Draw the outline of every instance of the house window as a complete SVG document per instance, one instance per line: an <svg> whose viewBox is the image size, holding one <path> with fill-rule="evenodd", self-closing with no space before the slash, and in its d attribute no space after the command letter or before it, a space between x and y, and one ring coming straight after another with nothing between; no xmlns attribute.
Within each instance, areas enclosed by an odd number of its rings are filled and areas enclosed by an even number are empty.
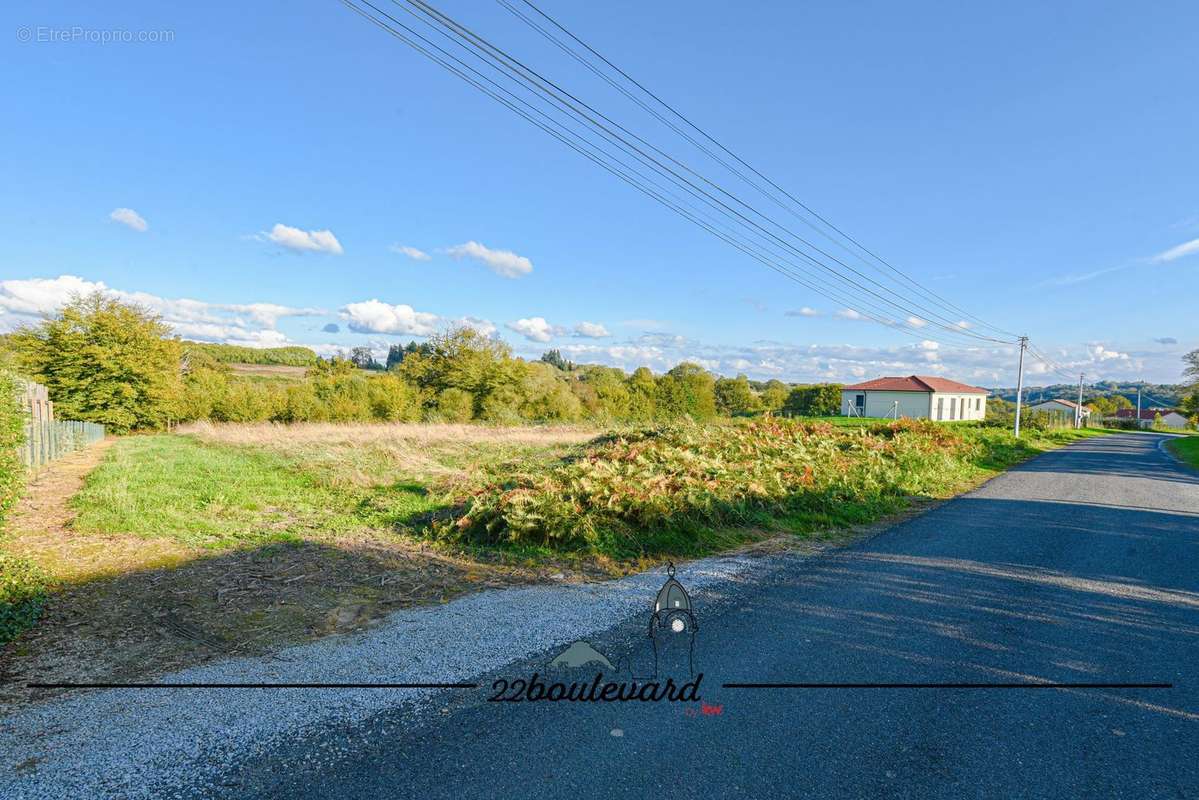
<svg viewBox="0 0 1199 800"><path fill-rule="evenodd" d="M981 407L982 399L980 398L976 398L975 410L977 411L981 411Z"/></svg>
<svg viewBox="0 0 1199 800"><path fill-rule="evenodd" d="M944 420L944 397L937 397L937 407L936 420Z"/></svg>
<svg viewBox="0 0 1199 800"><path fill-rule="evenodd" d="M856 407L860 409L864 408L865 404L865 394L856 394L854 402Z"/></svg>
<svg viewBox="0 0 1199 800"><path fill-rule="evenodd" d="M949 418L951 421L956 419L957 400L956 396L950 399L950 405Z"/></svg>

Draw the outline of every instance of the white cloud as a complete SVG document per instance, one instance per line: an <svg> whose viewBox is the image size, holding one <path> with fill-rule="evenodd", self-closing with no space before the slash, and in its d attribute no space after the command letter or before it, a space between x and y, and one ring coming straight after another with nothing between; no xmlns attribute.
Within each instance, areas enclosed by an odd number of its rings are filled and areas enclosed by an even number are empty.
<svg viewBox="0 0 1199 800"><path fill-rule="evenodd" d="M1123 353L1108 349L1102 343L1095 343L1088 346L1088 351L1092 360L1100 362L1118 359L1126 360L1130 357L1127 353Z"/></svg>
<svg viewBox="0 0 1199 800"><path fill-rule="evenodd" d="M278 321L285 317L314 316L327 313L317 308L296 308L270 303L223 304L184 298L166 298L144 292L131 292L109 288L103 282L91 281L70 274L55 278L0 281L0 328L12 328L56 312L74 296L100 292L123 302L139 305L158 315L174 334L187 338L264 347L288 344L287 336L276 329Z"/></svg>
<svg viewBox="0 0 1199 800"><path fill-rule="evenodd" d="M1187 256L1199 253L1199 238L1197 238L1176 246L1157 255L1152 258L1153 262L1161 263L1168 262Z"/></svg>
<svg viewBox="0 0 1199 800"><path fill-rule="evenodd" d="M348 304L340 309L340 314L351 331L362 333L406 334L418 336L427 336L435 332L441 320L436 314L418 311L406 304L391 305L372 298L372 300Z"/></svg>
<svg viewBox="0 0 1199 800"><path fill-rule="evenodd" d="M583 321L574 326L574 335L578 337L591 338L600 338L607 337L611 335L607 328L603 324Z"/></svg>
<svg viewBox="0 0 1199 800"><path fill-rule="evenodd" d="M470 316L455 319L453 323L456 327L463 327L471 329L486 337L490 337L496 333L497 329L496 325L489 320Z"/></svg>
<svg viewBox="0 0 1199 800"><path fill-rule="evenodd" d="M785 316L792 317L813 317L820 316L821 312L815 309L806 306L796 310L789 310L783 313Z"/></svg>
<svg viewBox="0 0 1199 800"><path fill-rule="evenodd" d="M547 342L564 332L562 328L551 324L541 317L533 317L531 318L523 318L513 322L506 323L506 327L522 336L527 340L542 343Z"/></svg>
<svg viewBox="0 0 1199 800"><path fill-rule="evenodd" d="M431 260L431 256L427 253L417 248L409 246L396 244L392 244L388 249L392 252L406 256L414 260L421 261L427 261Z"/></svg>
<svg viewBox="0 0 1199 800"><path fill-rule="evenodd" d="M111 220L121 223L134 230L140 232L144 232L148 230L148 223L142 216L132 209L121 207L113 210L109 216Z"/></svg>
<svg viewBox="0 0 1199 800"><path fill-rule="evenodd" d="M921 328L928 324L926 320L916 316L909 316L906 321L909 326L917 328Z"/></svg>
<svg viewBox="0 0 1199 800"><path fill-rule="evenodd" d="M0 310L16 315L35 317L54 313L74 295L83 295L98 291L104 291L107 287L102 283L89 281L73 275L64 275L57 278L46 279L0 280Z"/></svg>
<svg viewBox="0 0 1199 800"><path fill-rule="evenodd" d="M306 231L280 223L276 223L269 233L262 234L266 239L287 249L297 252L322 252L339 255L344 252L340 243L330 230L318 230Z"/></svg>
<svg viewBox="0 0 1199 800"><path fill-rule="evenodd" d="M506 250L494 250L472 240L465 243L447 248L445 252L456 259L471 258L481 262L498 275L509 278L516 278L533 272L533 265L529 259Z"/></svg>
<svg viewBox="0 0 1199 800"><path fill-rule="evenodd" d="M985 387L1015 387L1017 354L1013 345L948 346L929 340L900 345L871 347L829 344L794 344L765 340L746 345L714 345L678 336L649 334L622 341L607 343L570 340L555 345L568 358L578 363L599 363L630 370L644 365L660 373L685 360L700 363L723 375L732 376L742 372L759 381L775 377L792 382L849 382L888 375L933 374ZM1177 357L1156 347L1153 352L1143 354L1119 352L1121 356L1093 362L1090 351L1082 344L1059 348L1046 347L1063 366L1086 371L1089 381L1138 379L1144 369L1147 380L1176 381ZM1025 359L1027 374L1037 376L1033 387L1063 381L1035 359ZM526 355L533 358L540 356L540 349L529 347ZM1104 353L1118 352L1104 348Z"/></svg>
<svg viewBox="0 0 1199 800"><path fill-rule="evenodd" d="M965 330L969 329L973 326L970 323L964 320L960 320L956 323L956 327Z"/></svg>
<svg viewBox="0 0 1199 800"><path fill-rule="evenodd" d="M859 312L850 308L845 308L837 312L838 317L849 320L861 320L865 317Z"/></svg>

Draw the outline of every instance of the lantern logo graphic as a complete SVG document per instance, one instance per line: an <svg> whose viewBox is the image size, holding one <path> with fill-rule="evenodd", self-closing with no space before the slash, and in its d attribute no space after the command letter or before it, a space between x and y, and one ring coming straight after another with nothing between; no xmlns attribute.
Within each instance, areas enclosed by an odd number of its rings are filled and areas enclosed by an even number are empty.
<svg viewBox="0 0 1199 800"><path fill-rule="evenodd" d="M555 670L603 667L611 674L627 673L632 679L639 681L651 681L659 679L660 655L685 654L688 677L694 676L694 644L698 625L690 596L675 576L675 566L671 562L667 568L668 579L655 596L648 627L649 638L652 647L653 671L648 677L634 674L632 652L616 661L615 665L588 642L580 640L573 643L549 662L548 666Z"/></svg>
<svg viewBox="0 0 1199 800"><path fill-rule="evenodd" d="M654 675L657 676L659 667L659 646L676 650L681 638L685 637L689 675L694 674L694 642L698 626L689 595L676 578L674 565L670 562L667 569L668 579L656 596L649 624L649 637L653 645L654 657Z"/></svg>

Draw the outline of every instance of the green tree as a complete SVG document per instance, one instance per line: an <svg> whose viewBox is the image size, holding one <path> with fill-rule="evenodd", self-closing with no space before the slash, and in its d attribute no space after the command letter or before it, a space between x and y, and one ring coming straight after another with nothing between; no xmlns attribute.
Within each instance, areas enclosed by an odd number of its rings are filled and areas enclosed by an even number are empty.
<svg viewBox="0 0 1199 800"><path fill-rule="evenodd" d="M736 379L724 378L717 379L714 386L714 391L717 410L724 416L737 416L750 414L760 408L760 401L757 395L752 389L745 375L739 375Z"/></svg>
<svg viewBox="0 0 1199 800"><path fill-rule="evenodd" d="M830 416L835 415L839 412L841 400L841 384L816 384L805 386L797 386L791 390L783 407L783 413L789 416Z"/></svg>
<svg viewBox="0 0 1199 800"><path fill-rule="evenodd" d="M438 395L436 403L436 410L441 419L446 422L461 423L470 421L473 416L474 401L470 393L460 388L451 387L444 390Z"/></svg>
<svg viewBox="0 0 1199 800"><path fill-rule="evenodd" d="M629 396L629 404L628 419L632 421L643 422L653 419L657 413L656 407L657 381L651 371L645 367L640 367L635 370L627 381L627 388Z"/></svg>
<svg viewBox="0 0 1199 800"><path fill-rule="evenodd" d="M1089 406L1101 417L1115 416L1116 411L1123 408L1132 408L1133 404L1125 396L1118 394L1100 397L1096 397L1089 402Z"/></svg>
<svg viewBox="0 0 1199 800"><path fill-rule="evenodd" d="M541 356L540 361L554 366L563 371L570 371L574 369L574 364L563 357L558 349L552 349L547 351Z"/></svg>
<svg viewBox="0 0 1199 800"><path fill-rule="evenodd" d="M594 366L587 367L582 379L576 385L580 395L590 415L597 418L612 420L624 420L630 417L632 400L628 383L625 375L622 370L611 367ZM590 395L584 394L585 389Z"/></svg>
<svg viewBox="0 0 1199 800"><path fill-rule="evenodd" d="M525 376L525 364L512 358L510 348L501 341L489 338L470 328L463 327L436 334L425 344L427 349L406 356L400 367L400 374L423 391L434 405L441 393L450 388L460 389L472 396L475 414L480 413L485 405L496 405L497 399L488 400L493 394L505 401L517 392Z"/></svg>
<svg viewBox="0 0 1199 800"><path fill-rule="evenodd" d="M664 419L672 419L686 416L696 420L705 420L716 416L716 406L714 390L715 381L712 375L697 364L689 362L683 362L666 373L657 383L657 389L655 398L657 415Z"/></svg>
<svg viewBox="0 0 1199 800"><path fill-rule="evenodd" d="M1184 370L1184 374L1189 380L1191 384L1199 384L1199 348L1189 352L1182 357L1185 365Z"/></svg>
<svg viewBox="0 0 1199 800"><path fill-rule="evenodd" d="M766 386L761 393L761 400L764 410L774 414L780 413L782 411L790 392L789 387L778 379L773 379L767 382Z"/></svg>
<svg viewBox="0 0 1199 800"><path fill-rule="evenodd" d="M350 360L355 366L361 369L379 369L380 365L375 360L370 348L366 346L356 346L351 350Z"/></svg>
<svg viewBox="0 0 1199 800"><path fill-rule="evenodd" d="M397 422L418 421L421 416L421 400L419 391L396 374L388 374L366 381L368 399L373 418L382 421Z"/></svg>
<svg viewBox="0 0 1199 800"><path fill-rule="evenodd" d="M138 306L124 303L97 293L72 299L59 314L34 327L21 328L11 336L19 367L47 388L59 418L90 421L104 424L113 433L159 428L176 415L182 389L179 341L167 338L168 330L158 317Z"/></svg>
<svg viewBox="0 0 1199 800"><path fill-rule="evenodd" d="M524 398L520 411L521 415L524 419L540 421L575 421L582 417L583 411L582 402L571 390L567 382L561 378L557 368L547 363L529 365L528 374L522 387Z"/></svg>

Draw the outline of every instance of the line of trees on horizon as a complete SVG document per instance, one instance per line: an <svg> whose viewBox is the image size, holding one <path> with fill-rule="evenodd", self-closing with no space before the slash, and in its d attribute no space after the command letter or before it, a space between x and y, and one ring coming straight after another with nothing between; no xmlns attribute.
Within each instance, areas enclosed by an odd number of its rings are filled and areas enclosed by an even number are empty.
<svg viewBox="0 0 1199 800"><path fill-rule="evenodd" d="M497 424L540 422L648 422L771 414L818 416L836 414L840 404L840 384L788 385L781 381L751 382L746 376L718 377L694 362L682 362L659 376L644 366L629 373L615 367L572 364L553 349L534 362L515 357L507 344L464 327L432 335L426 342L394 346L383 366L352 352L346 357L319 358L305 347L276 348L274 352L228 345L189 342L173 337L165 323L147 310L97 293L72 299L56 316L4 336L0 343L0 362L46 386L61 418L100 422L114 433L160 429L174 422L201 420L237 422L374 421L482 421ZM228 364L245 362L306 367L302 380L286 380L238 374Z"/></svg>
<svg viewBox="0 0 1199 800"><path fill-rule="evenodd" d="M497 424L540 422L649 422L758 415L829 416L839 412L841 383L801 385L716 376L696 363L682 362L659 376L645 366L628 373L616 367L572 363L554 349L531 361L515 357L507 344L467 328L451 329L419 342L391 346L385 363L377 363L367 348L326 359L301 346L263 349L179 340L159 318L147 310L97 293L72 299L56 316L0 337L0 365L46 385L60 417L102 423L115 433L163 428L173 422L200 420L239 422L370 421L482 421ZM1179 406L1189 417L1199 416L1199 349L1184 356L1184 373L1190 383ZM230 363L250 363L304 367L301 380L238 374ZM1132 405L1124 395L1116 393L1087 401L1102 416ZM997 403L990 410L997 417L1007 411Z"/></svg>

